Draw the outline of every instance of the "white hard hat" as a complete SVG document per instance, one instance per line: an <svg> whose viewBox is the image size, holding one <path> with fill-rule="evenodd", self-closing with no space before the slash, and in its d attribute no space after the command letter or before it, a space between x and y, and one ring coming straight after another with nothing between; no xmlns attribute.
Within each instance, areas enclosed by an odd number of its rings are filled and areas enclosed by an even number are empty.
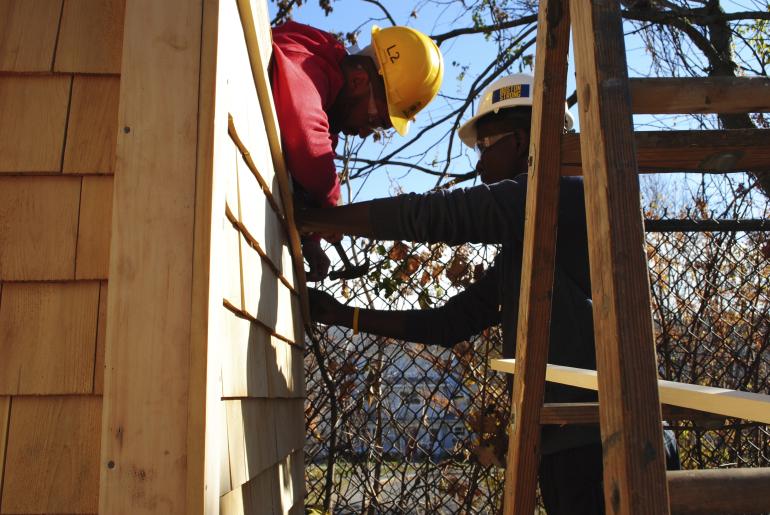
<svg viewBox="0 0 770 515"><path fill-rule="evenodd" d="M482 92L478 106L476 115L465 122L459 129L458 134L463 143L470 147L474 147L476 143L476 123L482 117L491 112L497 113L501 109L520 107L532 107L533 100L534 77L530 74L513 74L498 79L491 84ZM573 126L573 120L565 101L565 129L570 130Z"/></svg>

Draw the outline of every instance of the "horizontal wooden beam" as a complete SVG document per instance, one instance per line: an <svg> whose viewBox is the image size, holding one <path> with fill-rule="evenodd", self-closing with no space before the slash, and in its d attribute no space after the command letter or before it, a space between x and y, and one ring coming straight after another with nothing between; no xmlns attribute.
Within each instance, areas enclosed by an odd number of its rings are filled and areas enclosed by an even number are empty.
<svg viewBox="0 0 770 515"><path fill-rule="evenodd" d="M681 383L663 380L658 380L659 392L661 403L747 420L770 423L770 395L738 391L727 389ZM597 390L597 371L549 364L546 373L546 380L552 382L593 390ZM515 373L515 359L493 359L490 364L494 370L509 373Z"/></svg>
<svg viewBox="0 0 770 515"><path fill-rule="evenodd" d="M691 131L652 131L638 132L634 133L639 171L643 173L663 173L688 171L720 173L746 171L770 171L770 131L755 129L735 130ZM581 175L580 133L563 134L561 142L562 175Z"/></svg>
<svg viewBox="0 0 770 515"><path fill-rule="evenodd" d="M770 468L742 468L740 469L723 469L667 471L669 490L671 514L710 514L763 513L770 512Z"/></svg>
<svg viewBox="0 0 770 515"><path fill-rule="evenodd" d="M633 113L640 114L749 113L770 111L770 79L762 77L704 77L700 78L645 78L629 79L629 85Z"/></svg>
<svg viewBox="0 0 770 515"><path fill-rule="evenodd" d="M599 406L597 402L586 402L584 403L545 403L541 409L540 423L544 425L590 425L599 423ZM662 418L667 421L676 421L683 420L705 422L719 422L726 417L698 410L662 404Z"/></svg>

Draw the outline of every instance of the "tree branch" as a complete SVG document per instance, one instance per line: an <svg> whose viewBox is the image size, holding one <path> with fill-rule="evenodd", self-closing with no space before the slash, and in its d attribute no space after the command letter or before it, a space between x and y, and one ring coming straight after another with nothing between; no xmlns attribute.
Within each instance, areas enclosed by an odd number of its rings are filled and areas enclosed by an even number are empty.
<svg viewBox="0 0 770 515"><path fill-rule="evenodd" d="M531 15L519 18L515 20L497 24L476 27L472 27L457 29L441 34L430 36L439 46L446 40L463 35L470 34L487 33L529 24L537 22L537 15Z"/></svg>

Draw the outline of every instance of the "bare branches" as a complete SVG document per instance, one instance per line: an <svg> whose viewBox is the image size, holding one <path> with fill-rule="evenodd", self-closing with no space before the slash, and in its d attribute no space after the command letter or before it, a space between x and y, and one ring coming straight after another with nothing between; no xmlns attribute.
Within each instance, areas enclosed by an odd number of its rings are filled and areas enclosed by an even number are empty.
<svg viewBox="0 0 770 515"><path fill-rule="evenodd" d="M533 23L537 22L537 15L530 15L506 22L496 24L456 29L442 34L432 35L431 38L434 39L439 46L445 41L454 38L464 35L482 33L487 34Z"/></svg>
<svg viewBox="0 0 770 515"><path fill-rule="evenodd" d="M384 14L391 24L395 26L397 24L395 20L388 10L378 1L376 0L361 0L367 3L370 3L377 6Z"/></svg>

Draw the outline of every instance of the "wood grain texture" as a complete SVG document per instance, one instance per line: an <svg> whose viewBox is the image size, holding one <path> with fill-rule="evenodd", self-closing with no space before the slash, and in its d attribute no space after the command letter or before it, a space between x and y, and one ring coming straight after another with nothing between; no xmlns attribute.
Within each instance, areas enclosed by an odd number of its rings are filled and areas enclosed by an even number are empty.
<svg viewBox="0 0 770 515"><path fill-rule="evenodd" d="M64 4L54 66L56 72L66 72L108 74L119 74L121 70L121 57L123 40L125 0L101 0L97 2L90 0L64 0Z"/></svg>
<svg viewBox="0 0 770 515"><path fill-rule="evenodd" d="M296 398L305 396L304 365L304 356L302 351L298 346L289 344L277 338L273 337L266 348L267 354L267 377L268 395L272 398Z"/></svg>
<svg viewBox="0 0 770 515"><path fill-rule="evenodd" d="M512 410L517 416L509 437L504 495L504 513L508 515L534 512L536 508L537 477L540 460L540 413L545 389L545 372L548 356L558 214L560 169L560 155L555 151L564 128L564 99L566 95L567 54L569 49L570 17L568 0L550 0L539 3L537 46L541 50L536 61L531 132L529 179L527 193L518 324L515 338L510 333L504 336L504 352L514 345L519 370L514 379Z"/></svg>
<svg viewBox="0 0 770 515"><path fill-rule="evenodd" d="M3 481L5 466L5 455L7 447L7 439L10 416L11 396L0 396L0 509L2 502Z"/></svg>
<svg viewBox="0 0 770 515"><path fill-rule="evenodd" d="M600 415L603 450L605 501L608 511L617 514L664 514L669 512L659 398L656 381L657 373L651 315L650 290L641 214L638 171L635 155L623 31L618 3L610 0L570 0L570 10L573 21L573 41L582 137L581 150L584 161L593 164L584 170L586 205L599 390Z"/></svg>
<svg viewBox="0 0 770 515"><path fill-rule="evenodd" d="M636 132L634 136L637 160L640 171L646 173L659 173L689 171L723 173L727 172L751 170L757 171L770 170L770 131L755 129L740 130L688 131L662 131ZM580 134L567 134L562 137L561 149L562 159L562 175L582 175L580 151Z"/></svg>
<svg viewBox="0 0 770 515"><path fill-rule="evenodd" d="M706 514L710 515L744 513L766 513L770 511L770 491L767 487L770 482L770 468L735 468L731 469L693 470L668 471L667 476L671 502L671 512L675 514Z"/></svg>
<svg viewBox="0 0 770 515"><path fill-rule="evenodd" d="M279 462L222 497L220 508L220 514L225 515L261 514L282 515L296 513L304 513L304 507L300 510L296 507L302 504L304 493L304 478L303 455L300 451L285 457Z"/></svg>
<svg viewBox="0 0 770 515"><path fill-rule="evenodd" d="M90 393L92 389L98 308L99 282L72 282L68 283L4 283L0 313L0 355L4 356L0 364L0 394L20 395L82 393Z"/></svg>
<svg viewBox="0 0 770 515"><path fill-rule="evenodd" d="M277 366L274 361L267 362L267 350L270 343L270 335L263 327L244 318L239 317L222 307L223 326L224 331L221 337L222 391L221 396L226 397L269 397L268 391L269 371Z"/></svg>
<svg viewBox="0 0 770 515"><path fill-rule="evenodd" d="M280 133L268 77L267 69L269 62L266 38L269 31L269 18L265 4L259 0L237 0L238 7L246 41L252 73L257 90L269 143L280 194L287 222L289 243L292 254L296 280L300 297L299 305L305 325L309 327L310 319L304 267L300 239L294 221L292 190L286 165L281 149ZM262 45L260 50L260 40Z"/></svg>
<svg viewBox="0 0 770 515"><path fill-rule="evenodd" d="M81 178L39 177L0 177L0 280L73 280L77 239L78 213L81 183Z"/></svg>
<svg viewBox="0 0 770 515"><path fill-rule="evenodd" d="M113 76L90 76L76 75L73 80L71 104L67 128L67 137L64 156L63 173L90 173L112 174L114 170L115 151L118 129L118 110L120 78Z"/></svg>
<svg viewBox="0 0 770 515"><path fill-rule="evenodd" d="M143 514L155 513L188 514L188 472L202 470L200 454L189 454L189 446L203 441L204 426L197 420L191 425L189 390L200 378L190 376L192 288L201 47L202 2L138 0L127 3L125 15L124 53L122 63L119 126L130 130L119 132L117 143L106 341L102 463L114 462L114 468L101 467L99 512ZM205 409L202 400L194 408Z"/></svg>
<svg viewBox="0 0 770 515"><path fill-rule="evenodd" d="M101 398L94 396L68 396L64 397L14 397L12 401L6 461L6 474L2 500L2 513L95 513L97 508L99 469L99 435L101 419Z"/></svg>
<svg viewBox="0 0 770 515"><path fill-rule="evenodd" d="M643 78L629 79L629 86L632 104L632 112L638 114L678 114L701 113L749 113L770 111L770 79L763 77L699 77L697 78Z"/></svg>
<svg viewBox="0 0 770 515"><path fill-rule="evenodd" d="M305 428L304 423L299 424L296 422L304 420L304 399L282 399L272 401L273 408L276 427L276 436L277 456L283 457L303 448L305 437Z"/></svg>
<svg viewBox="0 0 770 515"><path fill-rule="evenodd" d="M2 0L0 4L0 71L27 72L51 71L61 11L62 0Z"/></svg>
<svg viewBox="0 0 770 515"><path fill-rule="evenodd" d="M238 486L221 498L220 507L220 515L240 515L256 513L267 515L273 515L277 513L277 504L276 493L279 487L278 482L279 469L277 465L264 471L244 484Z"/></svg>
<svg viewBox="0 0 770 515"><path fill-rule="evenodd" d="M244 304L241 275L242 277L242 258L241 253L243 236L239 232L235 226L223 215L221 223L221 260L217 265L217 271L221 274L223 302L237 311L242 311Z"/></svg>
<svg viewBox="0 0 770 515"><path fill-rule="evenodd" d="M93 392L98 395L102 395L104 390L104 376L105 350L107 311L108 285L107 281L101 281L100 285L98 318L97 323L97 334L96 349L94 369L94 381Z"/></svg>
<svg viewBox="0 0 770 515"><path fill-rule="evenodd" d="M541 411L540 423L554 425L585 424L599 424L599 406L597 402L587 402L585 403L545 403ZM662 409L662 418L668 422L685 420L703 424L717 422L725 418L703 411L663 404Z"/></svg>
<svg viewBox="0 0 770 515"><path fill-rule="evenodd" d="M266 399L241 399L239 400L226 400L227 420L228 441L229 445L232 486L236 487L245 483L276 463L281 456L277 453L276 440L276 418L279 414L275 411L278 402Z"/></svg>
<svg viewBox="0 0 770 515"><path fill-rule="evenodd" d="M82 178L82 186L77 244L75 278L80 279L107 279L109 270L109 253L111 229L113 185L113 178L109 176L87 176Z"/></svg>
<svg viewBox="0 0 770 515"><path fill-rule="evenodd" d="M0 120L0 172L60 172L61 170L67 113L69 103L71 79L69 76L0 76L0 113L4 113Z"/></svg>

